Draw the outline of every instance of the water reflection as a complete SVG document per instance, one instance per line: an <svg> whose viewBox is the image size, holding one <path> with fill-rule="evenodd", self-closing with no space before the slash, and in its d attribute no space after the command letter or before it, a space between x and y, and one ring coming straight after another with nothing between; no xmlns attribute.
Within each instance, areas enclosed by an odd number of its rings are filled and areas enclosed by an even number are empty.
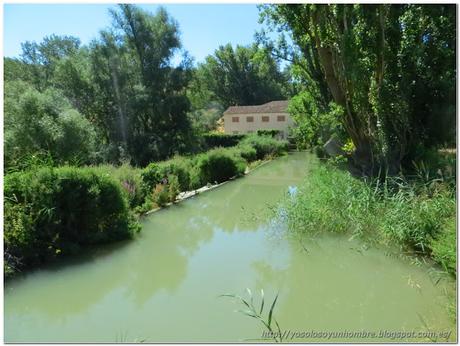
<svg viewBox="0 0 460 346"><path fill-rule="evenodd" d="M275 316L283 328L300 331L313 330L319 331L366 330L372 331L387 330L410 330L421 331L426 330L427 325L433 330L443 331L452 327L452 322L446 312L446 298L427 273L430 267L426 265L418 266L400 258L385 256L385 252L380 249L369 247L341 236L331 236L314 240L308 239L291 238L289 242L289 259L284 261L282 265L258 261L253 262L252 267L256 270L258 288L280 290L280 296ZM300 339L292 341L303 342L316 341Z"/></svg>
<svg viewBox="0 0 460 346"><path fill-rule="evenodd" d="M431 317L429 324L437 320L439 325L449 326L448 319L438 299L439 293L426 274L426 268L419 268L371 248L358 252L359 245L342 239L326 239L314 242L306 240L302 243L285 237L283 225L271 221L273 205L288 192L288 186L298 186L310 161L306 155L299 153L275 161L258 169L245 177L151 215L143 221L143 230L135 240L96 250L93 254L26 275L8 283L5 288L5 337L7 341L113 342L121 335L129 335L132 342L135 338L161 342L233 342L248 338L260 338L261 329L257 322L232 312L240 306L216 298L222 293L242 293L246 287L266 290L267 299L272 299L279 289L280 296L276 314L283 328L373 328L378 326L406 328L420 327L415 312Z"/></svg>
<svg viewBox="0 0 460 346"><path fill-rule="evenodd" d="M285 182L301 178L301 169L296 167L305 165L305 157L294 158L290 157L281 159L257 170L246 177L228 183L220 188L158 212L144 220L142 231L136 240L109 245L33 272L8 282L5 289L5 300L6 315L17 316L26 315L33 311L46 315L51 319L59 319L63 317L87 312L105 297L122 292L124 296L132 300L137 306L141 306L159 291L174 293L186 276L188 261L201 246L212 239L215 230L221 230L227 233L257 231L259 222L264 222L269 210L268 203L276 200L286 187Z"/></svg>

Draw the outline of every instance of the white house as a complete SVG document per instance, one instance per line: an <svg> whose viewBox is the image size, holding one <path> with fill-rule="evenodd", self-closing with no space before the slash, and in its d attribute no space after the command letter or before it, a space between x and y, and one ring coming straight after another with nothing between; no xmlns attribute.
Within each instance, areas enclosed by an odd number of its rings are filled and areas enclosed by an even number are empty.
<svg viewBox="0 0 460 346"><path fill-rule="evenodd" d="M262 105L246 106L231 106L223 113L224 127L224 132L230 134L243 134L255 132L258 130L279 130L282 138L287 138L290 126L291 127L295 125L287 111L288 101L273 101Z"/></svg>

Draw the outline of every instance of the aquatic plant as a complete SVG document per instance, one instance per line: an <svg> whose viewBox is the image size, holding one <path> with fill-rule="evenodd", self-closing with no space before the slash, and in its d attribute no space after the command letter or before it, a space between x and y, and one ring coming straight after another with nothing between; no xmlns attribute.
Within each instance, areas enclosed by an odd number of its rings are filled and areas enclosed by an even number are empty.
<svg viewBox="0 0 460 346"><path fill-rule="evenodd" d="M314 235L324 232L340 233L365 239L371 242L392 243L421 255L431 256L448 271L455 275L455 213L456 206L455 191L446 184L432 181L431 183L424 182L420 184L402 177L387 178L384 183L378 180L366 181L352 177L349 173L327 164L311 165L306 179L295 198L286 198L284 218L291 231Z"/></svg>
<svg viewBox="0 0 460 346"><path fill-rule="evenodd" d="M254 304L254 297L250 289L246 288L249 298L250 299L246 299L239 295L233 294L223 294L218 297L229 297L237 300L246 307L242 310L235 310L238 312L255 319L262 323L268 333L275 342L283 342L283 334L281 331L279 324L276 320L274 316L274 311L277 301L279 293L277 293L265 317L264 316L265 298L263 289L261 289L260 294L260 307L256 308ZM260 340L271 340L269 339L257 339ZM276 331L274 326L272 322L276 325Z"/></svg>
<svg viewBox="0 0 460 346"><path fill-rule="evenodd" d="M147 339L143 338L139 339L140 338L136 338L132 340L128 337L128 332L126 331L120 331L120 333L117 333L115 340L115 343L143 343L147 342Z"/></svg>

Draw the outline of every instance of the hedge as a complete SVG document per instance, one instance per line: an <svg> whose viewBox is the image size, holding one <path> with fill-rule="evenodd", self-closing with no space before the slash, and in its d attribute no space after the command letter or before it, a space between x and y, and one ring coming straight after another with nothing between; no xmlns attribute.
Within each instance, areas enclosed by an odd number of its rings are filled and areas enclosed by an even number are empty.
<svg viewBox="0 0 460 346"><path fill-rule="evenodd" d="M207 147L209 148L222 147L231 147L236 145L246 136L242 134L234 134L212 133L208 133L204 135L204 139Z"/></svg>
<svg viewBox="0 0 460 346"><path fill-rule="evenodd" d="M86 168L64 167L57 168L43 167L32 170L12 173L5 176L4 234L5 246L5 270L7 275L22 267L32 266L65 255L75 253L85 246L129 238L139 227L133 216L132 210L139 214L174 201L180 192L196 189L209 184L220 183L232 177L242 175L250 162L270 156L276 156L286 150L286 143L278 141L269 136L250 135L246 137L237 145L230 148L218 148L190 157L177 156L167 161L149 164L145 169L136 168L126 164L118 167L107 165ZM235 136L219 135L223 138L236 138Z"/></svg>
<svg viewBox="0 0 460 346"><path fill-rule="evenodd" d="M230 149L218 148L219 149L214 149L203 154L198 155L195 161L194 166L193 174L199 176L192 177L192 181L202 186L211 183L220 183L227 180L232 177L243 174L246 167L246 161L234 151Z"/></svg>
<svg viewBox="0 0 460 346"><path fill-rule="evenodd" d="M140 227L130 214L127 201L119 183L109 176L91 168L60 167L62 168L41 168L33 171L17 172L5 176L4 193L4 224L5 266L7 271L41 263L51 259L76 252L84 246L129 238Z"/></svg>
<svg viewBox="0 0 460 346"><path fill-rule="evenodd" d="M256 150L256 159L263 159L268 156L276 156L288 150L288 141L280 141L275 139L270 136L266 136L250 135L245 138L240 142L239 146L250 146Z"/></svg>

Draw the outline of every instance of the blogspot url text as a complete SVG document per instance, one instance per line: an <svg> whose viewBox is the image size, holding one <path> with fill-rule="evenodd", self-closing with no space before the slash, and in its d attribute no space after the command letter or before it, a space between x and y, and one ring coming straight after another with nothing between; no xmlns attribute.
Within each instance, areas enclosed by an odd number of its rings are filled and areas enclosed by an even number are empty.
<svg viewBox="0 0 460 346"><path fill-rule="evenodd" d="M280 332L276 332L264 331L262 334L262 338L275 338L284 340L305 339L324 339L328 340L335 339L360 339L358 338L367 339L390 339L394 340L399 339L415 339L448 340L451 334L451 330L443 331L394 331L390 330L368 331L360 330L362 331L351 331L347 330L341 331L303 331L285 330Z"/></svg>

